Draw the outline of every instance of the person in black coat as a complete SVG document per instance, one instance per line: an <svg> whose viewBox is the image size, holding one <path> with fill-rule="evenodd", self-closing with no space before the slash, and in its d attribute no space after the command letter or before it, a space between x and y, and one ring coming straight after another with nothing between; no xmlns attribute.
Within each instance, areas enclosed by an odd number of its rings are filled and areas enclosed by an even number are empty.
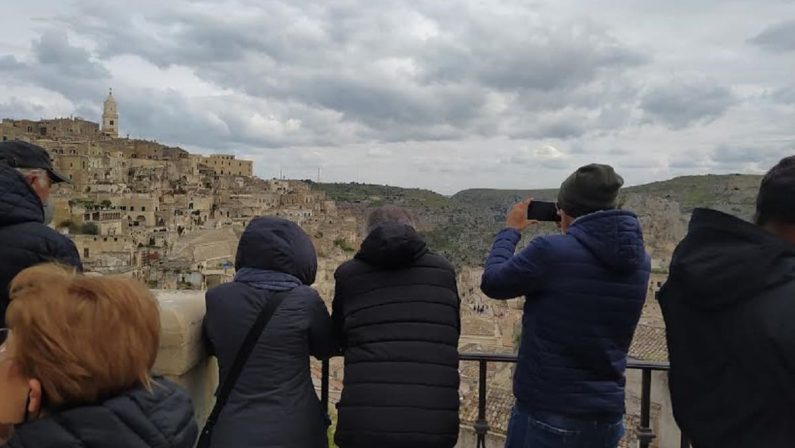
<svg viewBox="0 0 795 448"><path fill-rule="evenodd" d="M13 278L25 268L46 262L58 262L82 269L78 253L72 241L48 227L52 212L49 200L50 189L53 183L69 181L54 169L47 153L43 148L21 141L0 142L0 328L5 326L5 312L8 305L9 295L8 286Z"/></svg>
<svg viewBox="0 0 795 448"><path fill-rule="evenodd" d="M404 448L450 448L456 445L459 428L459 400L458 343L460 332L459 299L454 268L442 256L432 253L414 229L409 214L397 208L381 208L372 213L369 220L369 234L354 259L340 266L335 275L336 287L332 318L345 360L344 386L338 407L339 415L335 441L340 448Z"/></svg>
<svg viewBox="0 0 795 448"><path fill-rule="evenodd" d="M225 379L247 334L267 302L277 293L287 293L259 338L221 414L213 432L211 446L221 448L259 448L270 447L313 448L327 447L327 416L319 401L312 383L309 361L310 355L322 359L329 357L333 343L330 318L325 305L318 293L309 286L315 281L317 266L316 254L310 238L295 223L279 218L266 217L253 220L242 234L236 257L236 275L234 281L209 290L206 295L207 312L204 323L204 330L210 351L218 358L221 383Z"/></svg>
<svg viewBox="0 0 795 448"><path fill-rule="evenodd" d="M671 368L669 381L675 420L697 448L791 447L795 445L795 426L793 420L795 405L795 247L795 156L783 160L763 178L757 201L756 225L714 210L698 209L693 213L687 236L676 249L671 264L669 278L658 295L666 325Z"/></svg>

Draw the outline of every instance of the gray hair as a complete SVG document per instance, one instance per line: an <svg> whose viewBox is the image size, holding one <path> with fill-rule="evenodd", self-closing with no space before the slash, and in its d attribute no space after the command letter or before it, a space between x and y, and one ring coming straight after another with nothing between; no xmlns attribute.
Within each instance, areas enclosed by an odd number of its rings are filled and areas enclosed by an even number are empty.
<svg viewBox="0 0 795 448"><path fill-rule="evenodd" d="M46 169L34 168L16 168L17 172L19 172L23 177L27 177L31 175L37 175L37 181L40 181L43 176L46 176L49 180L49 174ZM42 188L46 188L46 185L42 187Z"/></svg>
<svg viewBox="0 0 795 448"><path fill-rule="evenodd" d="M384 224L391 223L403 224L413 227L415 226L414 219L410 212L402 208L393 206L385 206L376 209L370 213L367 222L367 232L368 234L378 227Z"/></svg>

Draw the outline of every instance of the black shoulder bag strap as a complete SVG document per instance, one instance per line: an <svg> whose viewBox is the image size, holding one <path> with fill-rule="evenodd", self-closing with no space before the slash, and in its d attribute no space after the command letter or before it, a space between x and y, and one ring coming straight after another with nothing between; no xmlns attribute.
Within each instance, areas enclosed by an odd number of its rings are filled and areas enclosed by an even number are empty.
<svg viewBox="0 0 795 448"><path fill-rule="evenodd" d="M257 341L275 312L287 295L289 291L275 293L268 299L263 309L249 331L239 350L232 366L218 391L213 409L201 433L198 443L196 448L209 448L214 427L242 371L250 356Z"/></svg>

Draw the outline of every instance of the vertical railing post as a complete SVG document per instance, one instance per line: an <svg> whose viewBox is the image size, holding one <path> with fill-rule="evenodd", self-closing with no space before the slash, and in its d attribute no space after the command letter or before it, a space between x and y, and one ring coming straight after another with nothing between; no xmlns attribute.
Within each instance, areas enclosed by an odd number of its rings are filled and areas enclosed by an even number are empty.
<svg viewBox="0 0 795 448"><path fill-rule="evenodd" d="M486 435L489 430L489 426L486 420L486 401L487 391L486 387L487 375L487 361L482 358L479 362L479 384L478 407L478 420L474 423L474 428L477 435L477 448L486 448Z"/></svg>
<svg viewBox="0 0 795 448"><path fill-rule="evenodd" d="M322 360L321 385L321 404L327 415L329 411L329 385L330 367L330 363L329 359Z"/></svg>
<svg viewBox="0 0 795 448"><path fill-rule="evenodd" d="M641 407L641 419L640 424L637 429L637 436L640 448L649 448L651 441L656 437L650 425L651 421L650 415L651 413L651 388L652 370L645 367L642 371L642 384Z"/></svg>

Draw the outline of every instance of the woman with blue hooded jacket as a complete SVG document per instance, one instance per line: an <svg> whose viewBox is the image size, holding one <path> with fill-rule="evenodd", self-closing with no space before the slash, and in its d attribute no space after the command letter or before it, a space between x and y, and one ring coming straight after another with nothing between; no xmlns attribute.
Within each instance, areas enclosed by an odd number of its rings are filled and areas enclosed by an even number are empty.
<svg viewBox="0 0 795 448"><path fill-rule="evenodd" d="M326 307L318 293L308 285L314 283L317 271L317 258L311 240L296 223L279 218L265 217L253 220L242 234L236 257L236 275L234 281L209 290L206 295L207 312L204 323L204 330L210 351L218 358L221 384L225 380L247 335L268 301L279 300L279 304L255 344L213 428L210 446L215 447L263 448L267 447L314 448L327 447L327 419L313 387L309 363L310 355L320 359L328 357L331 350L331 321Z"/></svg>

